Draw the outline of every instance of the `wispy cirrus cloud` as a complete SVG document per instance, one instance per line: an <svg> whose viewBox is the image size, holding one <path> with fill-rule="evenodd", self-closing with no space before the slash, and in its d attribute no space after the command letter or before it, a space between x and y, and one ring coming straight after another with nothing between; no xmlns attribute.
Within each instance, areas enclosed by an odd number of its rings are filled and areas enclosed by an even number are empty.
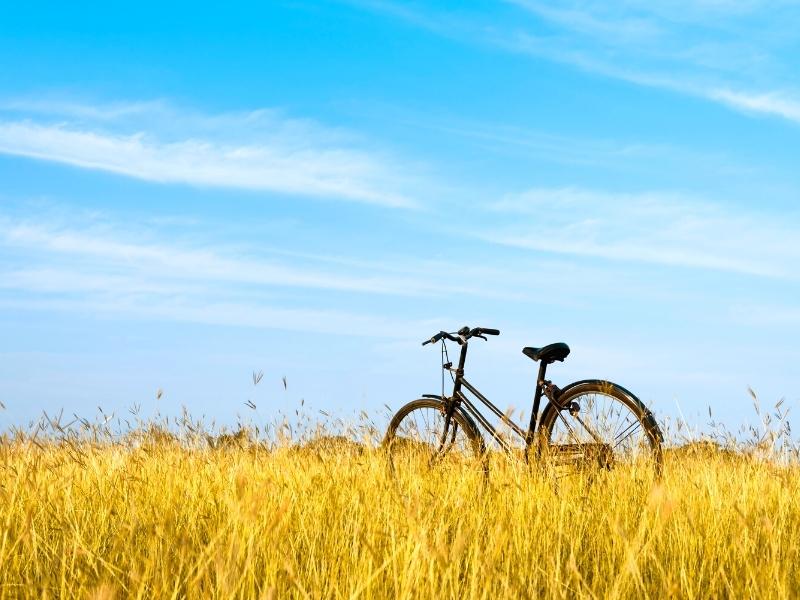
<svg viewBox="0 0 800 600"><path fill-rule="evenodd" d="M272 289L294 289L400 297L443 298L456 292L483 297L514 297L513 289L496 284L490 290L450 283L444 287L439 279L442 270L457 270L457 265L432 263L352 260L331 255L320 256L290 252L272 253L252 248L209 247L206 241L191 245L159 240L143 241L143 232L106 223L93 227L3 219L0 215L0 248L14 253L14 259L0 273L4 277L0 287L25 289L30 291L61 292L113 290L140 291L150 293L191 293L222 289L235 294L253 290L262 292Z"/></svg>
<svg viewBox="0 0 800 600"><path fill-rule="evenodd" d="M302 331L402 338L407 331L428 331L428 314L456 296L508 302L525 298L529 291L515 282L508 272L467 263L453 264L434 260L384 257L368 259L327 254L322 255L216 242L198 233L190 240L174 241L169 226L140 228L102 217L39 217L35 220L0 215L0 304L10 309L95 313L122 318L130 317ZM386 318L386 311L397 314ZM483 285L473 285L477 278Z"/></svg>
<svg viewBox="0 0 800 600"><path fill-rule="evenodd" d="M480 260L471 255L455 260L389 255L368 258L331 254L321 255L214 241L196 229L190 239L174 240L169 226L140 228L103 218L39 216L35 221L0 215L0 304L10 309L95 313L108 316L248 326L270 329L378 336L385 327L394 327L392 337L403 337L401 330L418 332L436 328L443 305L461 312L466 305L556 304L561 308L619 294L621 289L636 293L635 274L623 273L611 266L600 272L573 261L543 256L496 261L488 258L491 245L479 250ZM540 281L547 281L570 296L552 298L539 292ZM476 245L459 230L456 240Z"/></svg>
<svg viewBox="0 0 800 600"><path fill-rule="evenodd" d="M796 65L786 63L782 55L793 46L786 23L800 18L800 7L795 3L736 3L720 2L694 3L634 2L623 5L603 2L565 0L554 5L533 0L510 0L513 4L533 15L550 28L545 34L533 35L522 32L508 43L510 49L548 57L573 64L583 69L645 86L661 88L710 100L744 112L769 115L800 123L800 82L796 77Z"/></svg>
<svg viewBox="0 0 800 600"><path fill-rule="evenodd" d="M785 57L796 56L795 24L800 18L800 6L795 2L648 2L636 0L624 3L566 0L545 3L537 0L509 0L504 4L517 10L501 17L484 14L475 9L446 10L398 4L381 0L351 0L352 4L402 20L414 26L464 42L491 46L513 53L527 55L569 65L588 72L640 85L704 99L745 113L767 115L800 124L800 81L797 76L798 64Z"/></svg>
<svg viewBox="0 0 800 600"><path fill-rule="evenodd" d="M367 311L337 307L330 296L345 292L351 299L364 295L385 297L434 297L445 292L422 274L397 274L373 268L338 268L334 262L310 259L290 260L199 244L195 246L159 240L137 241L142 232L127 231L116 224L105 222L97 226L58 223L40 224L0 218L0 304L7 309L101 315L111 317L252 327L277 330L402 338L405 332L427 329L410 318L385 316Z"/></svg>
<svg viewBox="0 0 800 600"><path fill-rule="evenodd" d="M411 167L400 160L376 149L349 132L328 128L309 120L291 119L274 110L206 115L191 111L181 111L161 102L102 105L89 105L77 103L17 100L0 104L0 153L65 164L80 168L103 171L152 182L250 190L280 194L335 199L393 207L411 208L419 205L410 189L415 179Z"/></svg>
<svg viewBox="0 0 800 600"><path fill-rule="evenodd" d="M724 89L709 91L709 96L721 102L743 111L775 115L800 124L800 96L796 98L779 93L745 93Z"/></svg>
<svg viewBox="0 0 800 600"><path fill-rule="evenodd" d="M169 299L151 297L139 298L132 297L110 298L93 296L79 299L71 298L0 299L0 307L7 309L90 314L117 318L124 317L142 319L254 328L323 334L347 335L391 339L416 339L411 332L435 330L433 321L396 318L344 310L279 306L253 302L208 300L200 302L198 298L176 297Z"/></svg>
<svg viewBox="0 0 800 600"><path fill-rule="evenodd" d="M476 235L496 244L545 252L639 263L695 268L791 280L799 279L796 265L800 263L800 249L796 235L800 222L798 215L786 215L781 219L739 207L725 205L681 194L658 192L628 194L576 188L535 188L491 204L491 210L502 215L514 215L514 225L497 225Z"/></svg>

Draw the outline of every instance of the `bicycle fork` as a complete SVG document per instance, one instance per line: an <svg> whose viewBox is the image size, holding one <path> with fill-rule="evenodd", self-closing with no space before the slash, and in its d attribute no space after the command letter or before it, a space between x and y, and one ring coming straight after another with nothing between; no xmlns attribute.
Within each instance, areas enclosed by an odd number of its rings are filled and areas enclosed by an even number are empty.
<svg viewBox="0 0 800 600"><path fill-rule="evenodd" d="M468 346L465 342L461 348L458 365L457 369L452 369L452 363L446 363L443 368L455 373L453 392L452 396L449 400L445 400L444 412L445 420L442 433L440 437L439 447L437 453L441 454L445 447L448 433L452 422L453 428L451 439L451 444L455 443L458 424L453 422L452 416L458 405L457 399L461 388L461 379L463 376Z"/></svg>
<svg viewBox="0 0 800 600"><path fill-rule="evenodd" d="M447 441L448 434L452 425L452 431L450 437L450 444L454 444L456 439L457 433L458 423L454 421L453 416L458 404L455 399L451 399L445 400L445 405L442 411L445 418L443 429L439 441L437 452L439 455L444 451Z"/></svg>

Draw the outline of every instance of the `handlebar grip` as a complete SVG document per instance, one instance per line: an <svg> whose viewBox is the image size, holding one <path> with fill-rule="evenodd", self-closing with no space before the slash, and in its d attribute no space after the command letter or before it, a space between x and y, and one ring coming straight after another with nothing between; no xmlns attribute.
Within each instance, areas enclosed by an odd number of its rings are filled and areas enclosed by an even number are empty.
<svg viewBox="0 0 800 600"><path fill-rule="evenodd" d="M489 335L500 335L500 331L498 329L488 328L480 328L481 332L481 333Z"/></svg>
<svg viewBox="0 0 800 600"><path fill-rule="evenodd" d="M428 344L434 343L440 340L442 336L441 332L440 332L429 339L423 342L422 341L422 346L424 346Z"/></svg>
<svg viewBox="0 0 800 600"><path fill-rule="evenodd" d="M422 342L422 346L432 343L435 343L439 341L444 337L447 337L451 339L453 338L446 333L447 332L441 331L436 334L426 341Z"/></svg>

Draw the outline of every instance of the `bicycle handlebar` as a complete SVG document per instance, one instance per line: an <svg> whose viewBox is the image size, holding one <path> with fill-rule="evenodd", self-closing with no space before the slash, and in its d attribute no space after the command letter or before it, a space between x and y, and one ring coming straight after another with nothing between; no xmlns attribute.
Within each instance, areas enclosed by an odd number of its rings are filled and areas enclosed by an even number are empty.
<svg viewBox="0 0 800 600"><path fill-rule="evenodd" d="M460 338L456 337L449 333L444 331L440 331L429 339L423 342L422 345L426 345L430 343L435 343L439 341L444 338L458 343L462 345L463 341Z"/></svg>
<svg viewBox="0 0 800 600"><path fill-rule="evenodd" d="M499 334L500 336L500 332L498 329L490 328L475 328L476 330L480 330L481 334L498 336Z"/></svg>
<svg viewBox="0 0 800 600"><path fill-rule="evenodd" d="M431 343L435 343L443 339L453 341L461 345L465 343L470 337L479 337L486 339L483 335L500 335L499 329L477 327L472 329L465 326L456 333L458 337L449 332L441 331L422 343L423 346Z"/></svg>

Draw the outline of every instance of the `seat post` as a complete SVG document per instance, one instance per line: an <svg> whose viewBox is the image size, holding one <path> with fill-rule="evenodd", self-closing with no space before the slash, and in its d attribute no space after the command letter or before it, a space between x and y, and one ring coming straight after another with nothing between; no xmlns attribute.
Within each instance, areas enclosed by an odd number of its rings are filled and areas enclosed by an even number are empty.
<svg viewBox="0 0 800 600"><path fill-rule="evenodd" d="M540 363L539 367L533 403L529 427L526 438L526 458L527 456L527 451L533 441L536 430L541 399L543 391L543 387L542 383L545 379L547 364L544 360Z"/></svg>

